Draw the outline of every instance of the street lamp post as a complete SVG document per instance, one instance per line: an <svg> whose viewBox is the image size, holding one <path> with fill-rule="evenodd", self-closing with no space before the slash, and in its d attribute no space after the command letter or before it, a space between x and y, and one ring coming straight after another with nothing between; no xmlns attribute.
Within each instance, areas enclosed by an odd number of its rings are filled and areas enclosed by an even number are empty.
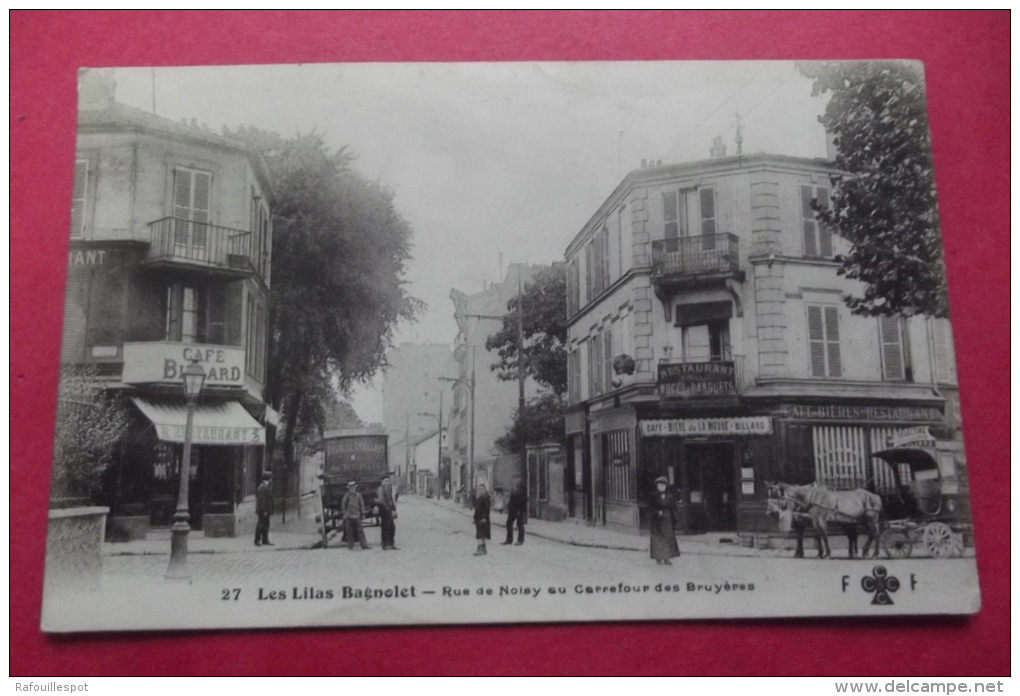
<svg viewBox="0 0 1020 696"><path fill-rule="evenodd" d="M183 371L183 383L185 396L187 400L187 412L180 478L178 500L171 532L171 555L165 577L169 580L190 581L187 569L189 522L189 486L192 440L193 419L197 400L202 388L206 373L194 358L191 363Z"/></svg>

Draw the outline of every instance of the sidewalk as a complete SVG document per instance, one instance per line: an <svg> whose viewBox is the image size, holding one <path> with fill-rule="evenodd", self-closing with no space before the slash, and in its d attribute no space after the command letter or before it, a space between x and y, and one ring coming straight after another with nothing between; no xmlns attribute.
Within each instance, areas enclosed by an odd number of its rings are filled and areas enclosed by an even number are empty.
<svg viewBox="0 0 1020 696"><path fill-rule="evenodd" d="M290 513L286 524L282 524L282 515L276 514L271 519L269 538L273 546L255 547L254 542L254 533L236 537L206 537L202 531L194 530L188 534L188 554L239 553L265 553L282 550L310 549L319 544L321 539L315 519L303 518L297 519ZM103 544L103 555L108 556L141 555L170 555L171 533L168 529L149 531L146 539L114 543L108 542Z"/></svg>
<svg viewBox="0 0 1020 696"><path fill-rule="evenodd" d="M556 522L534 519L528 519L525 535L575 546L649 553L649 536L618 531L604 527L590 526L570 520ZM681 553L695 555L759 557L789 555L789 552L771 549L755 549L742 546L736 533L713 533L697 535L676 535ZM501 541L505 533L506 515L499 512L491 512L493 542ZM433 504L459 512L469 518L473 511L450 500L438 500L430 498L419 498Z"/></svg>

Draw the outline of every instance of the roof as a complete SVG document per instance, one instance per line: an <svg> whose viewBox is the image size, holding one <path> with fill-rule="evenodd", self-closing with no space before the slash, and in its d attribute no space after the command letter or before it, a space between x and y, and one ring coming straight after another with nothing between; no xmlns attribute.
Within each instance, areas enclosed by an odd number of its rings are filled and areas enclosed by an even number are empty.
<svg viewBox="0 0 1020 696"><path fill-rule="evenodd" d="M671 179L702 174L723 174L761 168L767 166L808 168L836 173L840 172L831 161L823 158L807 158L765 153L754 153L714 158L689 162L644 167L630 171L567 246L565 256L569 256L594 228L598 226L606 216L632 188L640 184L648 184Z"/></svg>
<svg viewBox="0 0 1020 696"><path fill-rule="evenodd" d="M87 107L79 108L77 118L79 130L130 130L184 139L239 151L246 156L271 201L275 198L266 163L261 154L248 148L243 141L221 135L206 127L199 127L193 118L191 125L180 121L176 121L109 99L102 107Z"/></svg>

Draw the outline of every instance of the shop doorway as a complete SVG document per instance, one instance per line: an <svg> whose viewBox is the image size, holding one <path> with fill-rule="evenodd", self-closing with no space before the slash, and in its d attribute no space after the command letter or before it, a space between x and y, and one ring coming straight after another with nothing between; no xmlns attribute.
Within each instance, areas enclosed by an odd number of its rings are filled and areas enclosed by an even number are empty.
<svg viewBox="0 0 1020 696"><path fill-rule="evenodd" d="M701 442L686 444L684 454L686 466L684 488L690 504L689 521L690 531L695 533L736 531L736 499L735 450L733 442Z"/></svg>

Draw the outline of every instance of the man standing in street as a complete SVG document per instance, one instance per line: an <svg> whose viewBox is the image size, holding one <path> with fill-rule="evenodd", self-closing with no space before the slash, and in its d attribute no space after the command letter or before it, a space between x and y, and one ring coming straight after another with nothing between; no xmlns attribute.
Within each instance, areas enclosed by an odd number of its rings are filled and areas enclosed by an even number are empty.
<svg viewBox="0 0 1020 696"><path fill-rule="evenodd" d="M272 474L268 470L263 473L262 481L256 490L256 512L257 520L255 534L255 546L274 546L269 541L268 535L270 524L270 517L273 513L274 504L271 487Z"/></svg>
<svg viewBox="0 0 1020 696"><path fill-rule="evenodd" d="M388 475L383 477L381 484L377 492L376 500L379 510L382 540L382 550L400 550L395 545L395 525L394 521L397 517L395 497L390 477Z"/></svg>
<svg viewBox="0 0 1020 696"><path fill-rule="evenodd" d="M362 519L366 511L363 497L357 490L357 484L354 480L348 483L348 488L341 502L341 512L343 517L349 550L354 550L355 539L359 542L362 549L367 549L371 548L366 540L362 524Z"/></svg>
<svg viewBox="0 0 1020 696"><path fill-rule="evenodd" d="M516 545L522 545L524 541L527 512L527 492L520 477L514 477L514 483L507 506L506 539L502 545L510 545L513 541L513 527L516 522L518 532Z"/></svg>

